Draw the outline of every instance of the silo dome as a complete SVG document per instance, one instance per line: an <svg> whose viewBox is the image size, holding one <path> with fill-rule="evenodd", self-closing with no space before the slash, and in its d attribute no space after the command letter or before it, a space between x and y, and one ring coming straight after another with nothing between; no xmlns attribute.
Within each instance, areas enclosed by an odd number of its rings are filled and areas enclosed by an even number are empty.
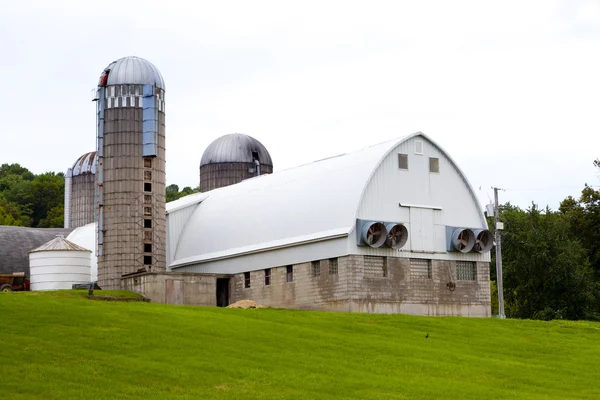
<svg viewBox="0 0 600 400"><path fill-rule="evenodd" d="M95 210L95 177L97 166L97 154L95 151L86 153L79 157L65 175L65 193L64 206L65 204L64 224L65 228L74 228L94 222Z"/></svg>
<svg viewBox="0 0 600 400"><path fill-rule="evenodd" d="M145 59L134 56L129 56L118 59L109 64L104 70L99 81L99 86L109 86L127 84L151 85L164 90L165 86L163 78L159 70L151 63Z"/></svg>
<svg viewBox="0 0 600 400"><path fill-rule="evenodd" d="M212 142L203 153L200 165L200 191L205 192L213 189L238 183L243 180L263 174L269 174L273 172L273 163L270 154L261 142L250 136L238 133L233 133L221 137Z"/></svg>
<svg viewBox="0 0 600 400"><path fill-rule="evenodd" d="M72 171L72 176L84 175L89 174L95 174L97 165L97 152L95 151L93 152L85 153L75 161L71 169Z"/></svg>

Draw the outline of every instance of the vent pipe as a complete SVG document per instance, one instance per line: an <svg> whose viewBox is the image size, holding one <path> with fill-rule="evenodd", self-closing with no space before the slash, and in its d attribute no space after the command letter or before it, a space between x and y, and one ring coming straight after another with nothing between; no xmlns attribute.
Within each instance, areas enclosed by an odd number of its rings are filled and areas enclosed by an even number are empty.
<svg viewBox="0 0 600 400"><path fill-rule="evenodd" d="M72 169L69 167L65 176L64 201L64 228L71 228L71 215L72 201L71 203L72 197Z"/></svg>
<svg viewBox="0 0 600 400"><path fill-rule="evenodd" d="M258 159L254 159L254 163L256 167L256 170L257 176L260 176L260 163Z"/></svg>

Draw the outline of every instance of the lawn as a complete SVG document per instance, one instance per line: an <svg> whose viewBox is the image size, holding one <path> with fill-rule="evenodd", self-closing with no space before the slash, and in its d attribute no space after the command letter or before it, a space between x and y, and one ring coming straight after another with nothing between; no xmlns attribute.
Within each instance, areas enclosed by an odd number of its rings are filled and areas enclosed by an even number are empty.
<svg viewBox="0 0 600 400"><path fill-rule="evenodd" d="M402 315L377 315L261 309L248 310L174 306L145 303L93 301L70 291L59 293L0 293L0 343L2 347L0 366L0 394L7 399L355 399L600 399L600 324L585 322L414 317Z"/></svg>

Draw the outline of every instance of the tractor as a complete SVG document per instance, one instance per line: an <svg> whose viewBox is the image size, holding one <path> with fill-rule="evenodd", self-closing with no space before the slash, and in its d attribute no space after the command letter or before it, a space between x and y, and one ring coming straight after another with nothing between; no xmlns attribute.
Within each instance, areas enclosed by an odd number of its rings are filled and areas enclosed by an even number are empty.
<svg viewBox="0 0 600 400"><path fill-rule="evenodd" d="M16 272L18 273L6 274L0 274L0 292L23 291L30 291L30 281L23 272Z"/></svg>

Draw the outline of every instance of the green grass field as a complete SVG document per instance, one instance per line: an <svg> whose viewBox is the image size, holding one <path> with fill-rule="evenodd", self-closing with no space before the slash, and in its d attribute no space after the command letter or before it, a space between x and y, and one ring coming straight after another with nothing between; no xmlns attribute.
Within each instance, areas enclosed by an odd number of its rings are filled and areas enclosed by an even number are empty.
<svg viewBox="0 0 600 400"><path fill-rule="evenodd" d="M7 399L388 399L600 399L600 323L555 321L551 322L489 319L448 318L313 312L267 309L249 310L170 306L147 303L126 303L88 300L80 293L69 292L0 294L0 395Z"/></svg>

